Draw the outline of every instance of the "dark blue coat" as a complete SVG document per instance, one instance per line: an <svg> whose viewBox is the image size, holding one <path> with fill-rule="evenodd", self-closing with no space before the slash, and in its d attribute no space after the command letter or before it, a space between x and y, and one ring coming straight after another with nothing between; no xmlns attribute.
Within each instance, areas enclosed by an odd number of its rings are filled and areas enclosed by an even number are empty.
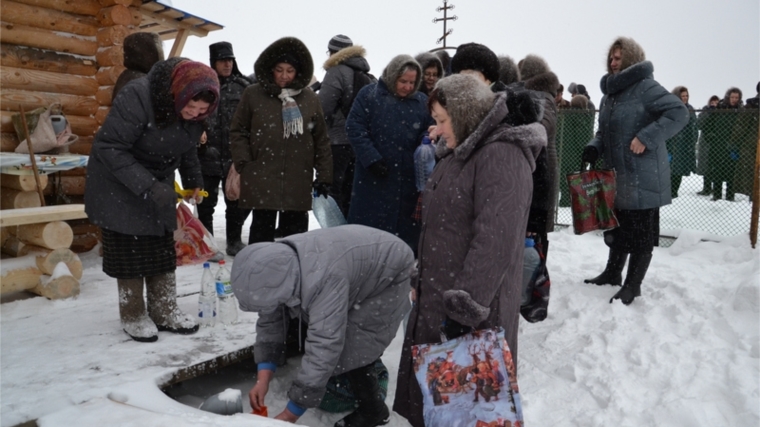
<svg viewBox="0 0 760 427"><path fill-rule="evenodd" d="M416 251L420 225L412 217L417 202L418 192L416 188L413 155L428 127L433 123L427 107L427 96L417 91L404 99L394 96L389 90L382 78L376 83L365 86L357 95L346 123L347 136L356 154L356 162L352 200L348 218L348 223L365 225L396 234ZM369 172L366 167L382 159L386 161L389 172L388 178L378 178Z"/></svg>

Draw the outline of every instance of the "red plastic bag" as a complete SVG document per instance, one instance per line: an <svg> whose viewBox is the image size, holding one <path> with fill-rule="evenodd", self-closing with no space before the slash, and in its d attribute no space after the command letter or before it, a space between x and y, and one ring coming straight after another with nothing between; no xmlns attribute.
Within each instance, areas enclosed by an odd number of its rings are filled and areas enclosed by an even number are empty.
<svg viewBox="0 0 760 427"><path fill-rule="evenodd" d="M204 262L213 256L218 250L213 237L205 228L198 218L192 213L185 203L179 203L177 210L177 228L174 233L175 247L177 259L177 266L197 264Z"/></svg>
<svg viewBox="0 0 760 427"><path fill-rule="evenodd" d="M567 179L570 192L574 232L579 235L596 230L605 230L614 228L618 226L618 222L614 214L614 203L616 188L615 170L610 170L592 169L568 174Z"/></svg>

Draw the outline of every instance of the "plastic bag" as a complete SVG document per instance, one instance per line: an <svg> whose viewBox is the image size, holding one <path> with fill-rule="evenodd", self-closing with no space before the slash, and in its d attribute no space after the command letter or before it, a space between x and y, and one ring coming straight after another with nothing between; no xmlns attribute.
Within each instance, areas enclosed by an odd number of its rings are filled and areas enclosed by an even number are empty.
<svg viewBox="0 0 760 427"><path fill-rule="evenodd" d="M499 328L471 332L455 339L438 344L427 344L412 346L412 353L415 375L423 394L423 414L425 425L430 427L450 425L465 426L521 426L523 421L521 402L512 355L505 339L503 329Z"/></svg>
<svg viewBox="0 0 760 427"><path fill-rule="evenodd" d="M188 207L185 203L179 203L177 210L177 228L174 233L175 247L177 259L177 266L197 264L205 262L219 251L213 236L205 228L198 218L194 216Z"/></svg>
<svg viewBox="0 0 760 427"><path fill-rule="evenodd" d="M47 108L41 107L25 113L28 130L31 136L32 146L35 153L43 153L48 152L54 149L65 147L77 141L79 137L72 134L71 126L62 114L62 108L60 104L53 104ZM21 142L15 150L16 153L29 153L29 148L26 140L26 136L20 113L12 115L12 121L18 137ZM54 125L51 115L55 116L57 123ZM55 129L60 127L62 130L58 133Z"/></svg>
<svg viewBox="0 0 760 427"><path fill-rule="evenodd" d="M616 189L615 170L604 170L592 169L568 174L567 179L570 192L574 233L579 235L596 230L605 230L617 227L618 222L613 212Z"/></svg>
<svg viewBox="0 0 760 427"><path fill-rule="evenodd" d="M312 202L312 210L316 219L322 228L328 228L346 224L347 222L336 202L331 196L324 197L322 196L318 196L314 191Z"/></svg>

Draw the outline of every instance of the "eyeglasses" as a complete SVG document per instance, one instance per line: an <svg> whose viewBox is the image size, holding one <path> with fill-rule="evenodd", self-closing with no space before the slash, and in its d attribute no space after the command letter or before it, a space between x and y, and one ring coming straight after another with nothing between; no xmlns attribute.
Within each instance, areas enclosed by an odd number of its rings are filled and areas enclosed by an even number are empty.
<svg viewBox="0 0 760 427"><path fill-rule="evenodd" d="M438 78L438 74L436 73L425 73L424 76L426 78Z"/></svg>

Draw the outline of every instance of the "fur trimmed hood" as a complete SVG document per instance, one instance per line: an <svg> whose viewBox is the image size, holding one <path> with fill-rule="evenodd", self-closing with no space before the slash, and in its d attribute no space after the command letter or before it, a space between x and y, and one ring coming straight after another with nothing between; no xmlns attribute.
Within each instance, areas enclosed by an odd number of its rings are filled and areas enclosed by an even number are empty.
<svg viewBox="0 0 760 427"><path fill-rule="evenodd" d="M355 45L340 50L331 56L324 62L323 67L326 70L330 69L343 63L352 58L358 57L362 58L366 58L366 52L365 48L359 45Z"/></svg>
<svg viewBox="0 0 760 427"><path fill-rule="evenodd" d="M435 87L439 92L439 97L446 103L444 107L450 118L454 134L459 145L465 141L476 129L492 108L495 95L489 87L472 75L462 74L456 74L439 80Z"/></svg>
<svg viewBox="0 0 760 427"><path fill-rule="evenodd" d="M542 57L532 54L528 54L524 59L519 62L520 81L525 81L529 80L541 74L549 73L551 71L549 65Z"/></svg>
<svg viewBox="0 0 760 427"><path fill-rule="evenodd" d="M156 62L164 60L164 54L161 40L159 35L155 33L150 33L139 32L128 35L124 40L123 48L124 52L124 57L123 61L124 65L127 69L138 71L144 74L148 73Z"/></svg>
<svg viewBox="0 0 760 427"><path fill-rule="evenodd" d="M520 72L514 60L509 56L504 55L498 57L499 61L499 80L507 86L516 82L520 81Z"/></svg>
<svg viewBox="0 0 760 427"><path fill-rule="evenodd" d="M286 55L293 57L298 63L296 76L288 88L298 90L308 87L314 73L314 69L312 57L306 45L300 40L294 37L284 37L274 42L265 49L259 56L254 65L255 75L259 84L264 88L267 93L273 96L280 94L281 88L275 84L272 70L282 57Z"/></svg>
<svg viewBox="0 0 760 427"><path fill-rule="evenodd" d="M389 92L395 96L397 96L396 91L396 80L401 76L403 71L407 67L413 67L417 72L414 91L409 94L407 98L412 96L418 91L422 80L422 69L419 63L412 57L406 54L402 54L396 56L391 60L383 71L381 79L385 84Z"/></svg>
<svg viewBox="0 0 760 427"><path fill-rule="evenodd" d="M423 73L428 68L435 66L438 72L439 79L444 77L443 65L440 59L436 54L428 52L423 52L415 56L415 59L420 65Z"/></svg>
<svg viewBox="0 0 760 427"><path fill-rule="evenodd" d="M154 110L156 125L160 128L164 128L169 124L179 120L175 110L174 98L171 90L172 74L175 66L182 61L188 61L188 58L180 57L174 57L167 60L157 62L150 71L147 77L149 81L151 92L151 102Z"/></svg>
<svg viewBox="0 0 760 427"><path fill-rule="evenodd" d="M646 60L645 52L641 46L636 41L631 38L625 37L618 37L611 45L606 58L607 70L608 74L612 74L612 70L610 66L610 58L614 50L619 47L621 49L622 57L621 72L632 66L632 65L640 63Z"/></svg>
<svg viewBox="0 0 760 427"><path fill-rule="evenodd" d="M553 97L556 97L558 89L560 84L558 78L555 73L551 71L539 74L529 79L525 80L525 88L531 90L548 93Z"/></svg>
<svg viewBox="0 0 760 427"><path fill-rule="evenodd" d="M737 108L742 106L743 94L739 88L735 87L730 87L725 93L723 98L719 102L719 107L726 108ZM737 92L739 95L739 100L736 107L730 107L730 94L733 92Z"/></svg>
<svg viewBox="0 0 760 427"><path fill-rule="evenodd" d="M608 95L615 94L624 90L630 86L644 79L653 79L653 73L654 69L653 64L649 61L645 61L635 64L621 71L617 74L607 74L602 77L600 84L600 88L603 94Z"/></svg>

